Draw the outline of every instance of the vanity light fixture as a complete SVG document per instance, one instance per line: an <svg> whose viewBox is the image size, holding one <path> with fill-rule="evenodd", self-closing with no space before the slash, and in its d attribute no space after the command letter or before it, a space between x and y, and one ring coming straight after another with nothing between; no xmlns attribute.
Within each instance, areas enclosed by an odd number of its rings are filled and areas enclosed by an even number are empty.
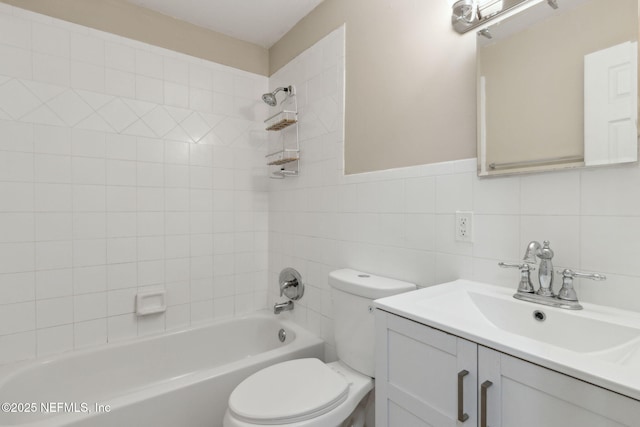
<svg viewBox="0 0 640 427"><path fill-rule="evenodd" d="M478 0L457 0L452 5L452 25L459 33L458 28L465 28L471 26L478 21L477 11L478 5Z"/></svg>
<svg viewBox="0 0 640 427"><path fill-rule="evenodd" d="M558 0L449 0L452 10L451 24L454 30L461 34L465 33L486 23L498 17L504 18L506 13L517 7L527 8L541 2L545 1L554 9L558 9ZM488 34L480 34L486 37Z"/></svg>

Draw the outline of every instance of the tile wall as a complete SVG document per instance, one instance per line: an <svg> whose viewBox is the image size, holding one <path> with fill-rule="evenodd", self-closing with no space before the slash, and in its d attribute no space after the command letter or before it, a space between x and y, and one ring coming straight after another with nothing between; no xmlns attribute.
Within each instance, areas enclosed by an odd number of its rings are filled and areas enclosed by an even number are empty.
<svg viewBox="0 0 640 427"><path fill-rule="evenodd" d="M327 281L328 272L347 267L428 286L462 277L517 288L518 271L499 269L498 261L517 261L523 256L527 243L532 240L550 240L556 266L606 273L606 282L577 281L577 291L582 300L640 311L640 168L635 165L486 179L477 179L475 159L348 176L342 176L342 114L344 94L344 32L341 28L295 59L271 78L271 86L295 83L301 96L302 173L299 178L271 181L269 197L269 305L278 301L278 272L288 265L300 271L307 285L306 293L293 312L285 314L327 340L327 357L334 358L330 293ZM474 243L455 242L454 219L457 210L474 212Z"/></svg>
<svg viewBox="0 0 640 427"><path fill-rule="evenodd" d="M264 168L265 138L261 123L268 111L258 97L267 90L267 78L172 52L0 4L0 362L31 358L177 328L221 316L240 314L265 307L267 270L268 185ZM165 314L137 318L134 313L134 296L139 290L166 289L169 308Z"/></svg>
<svg viewBox="0 0 640 427"><path fill-rule="evenodd" d="M529 240L551 240L557 266L607 273L607 282L580 282L577 286L581 299L640 311L640 298L635 298L640 280L640 197L640 170L636 165L479 180L475 175L475 159L349 176L343 176L344 92L344 28L337 29L268 79L24 11L0 3L0 362L31 358L185 326L216 317L241 314L278 302L277 274L288 265L301 271L308 288L293 312L283 313L327 340L327 357L334 358L330 293L326 276L334 269L349 267L427 286L463 277L515 287L518 272L498 269L498 260L519 260ZM258 98L268 88L296 84L300 108L301 176L268 181L263 156L268 148L261 120L271 113ZM133 297L139 289L166 288L170 307L164 315L138 319L133 313ZM459 243L454 240L454 215L457 210L474 211L474 243Z"/></svg>

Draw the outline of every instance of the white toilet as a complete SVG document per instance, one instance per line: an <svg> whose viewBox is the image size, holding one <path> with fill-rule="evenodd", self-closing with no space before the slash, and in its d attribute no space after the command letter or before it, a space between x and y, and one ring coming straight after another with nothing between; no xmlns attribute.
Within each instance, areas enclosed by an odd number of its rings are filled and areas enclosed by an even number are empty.
<svg viewBox="0 0 640 427"><path fill-rule="evenodd" d="M366 396L373 388L374 365L375 361L373 300L416 289L414 284L371 275L347 268L329 273L329 283L332 288L334 331L338 361L326 364L318 359L300 359L283 362L264 369L250 376L237 386L230 396L223 426L228 427L280 426L311 427L360 427L364 425Z"/></svg>

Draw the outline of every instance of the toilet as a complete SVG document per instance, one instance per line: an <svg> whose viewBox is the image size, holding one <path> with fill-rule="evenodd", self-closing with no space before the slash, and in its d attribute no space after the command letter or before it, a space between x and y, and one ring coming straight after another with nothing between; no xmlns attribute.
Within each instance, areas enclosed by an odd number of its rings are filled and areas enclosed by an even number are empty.
<svg viewBox="0 0 640 427"><path fill-rule="evenodd" d="M335 338L338 362L326 363L314 358L290 360L266 368L250 376L237 386L230 396L223 424L224 427L285 426L292 427L363 427L367 398L374 385L374 371L375 361L373 300L417 289L414 284L372 275L349 269L341 269L330 273L329 282L332 294Z"/></svg>

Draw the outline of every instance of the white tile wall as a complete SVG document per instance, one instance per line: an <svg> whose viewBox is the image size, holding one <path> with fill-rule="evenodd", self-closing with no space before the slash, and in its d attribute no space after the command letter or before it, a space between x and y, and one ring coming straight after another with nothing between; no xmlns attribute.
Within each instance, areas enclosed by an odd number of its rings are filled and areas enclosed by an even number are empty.
<svg viewBox="0 0 640 427"><path fill-rule="evenodd" d="M640 168L633 166L612 167L478 180L475 159L348 176L342 174L342 124L322 119L343 111L344 65L344 30L340 29L326 37L275 74L270 81L271 88L295 83L302 102L300 131L302 136L301 176L295 179L271 180L269 198L269 305L278 301L277 278L281 268L292 266L300 271L307 286L306 294L293 311L286 314L327 340L328 357L334 357L331 305L327 274L334 269L348 267L428 286L460 278L474 279L516 288L518 271L499 269L496 263L501 260L515 261L521 258L527 243L532 240L551 240L557 268L569 267L605 273L609 278L606 282L582 281L576 285L580 299L640 311L640 263L640 206L637 190L640 186ZM456 210L474 210L474 240L473 244L456 242L454 238L454 216ZM326 80L320 88L317 79L321 74Z"/></svg>
<svg viewBox="0 0 640 427"><path fill-rule="evenodd" d="M3 5L0 9L0 362L30 358L162 331L221 316L231 316L277 302L277 274L288 265L301 271L308 290L293 312L285 314L327 340L328 358L334 357L329 271L350 267L427 286L462 277L515 287L517 272L497 268L498 260L519 260L527 241L549 239L556 253L557 266L603 272L610 278L604 284L585 281L576 286L582 299L640 311L640 299L634 298L639 281L640 204L635 194L640 182L640 168L630 166L478 180L473 159L343 177L344 111L344 27L333 32L268 79ZM291 84L297 87L300 108L301 174L299 178L267 181L263 160L266 142L260 121L270 113L258 98L267 89ZM166 289L169 307L164 315L141 319L134 315L133 296L138 289ZM474 210L475 241L471 244L455 242L453 226L455 210Z"/></svg>
<svg viewBox="0 0 640 427"><path fill-rule="evenodd" d="M40 356L171 329L217 317L238 314L265 307L267 268L267 181L262 159L266 149L261 123L268 112L259 97L267 88L269 79L7 6L0 7L0 362ZM134 314L134 294L140 289L166 289L170 308L165 314L139 320Z"/></svg>

